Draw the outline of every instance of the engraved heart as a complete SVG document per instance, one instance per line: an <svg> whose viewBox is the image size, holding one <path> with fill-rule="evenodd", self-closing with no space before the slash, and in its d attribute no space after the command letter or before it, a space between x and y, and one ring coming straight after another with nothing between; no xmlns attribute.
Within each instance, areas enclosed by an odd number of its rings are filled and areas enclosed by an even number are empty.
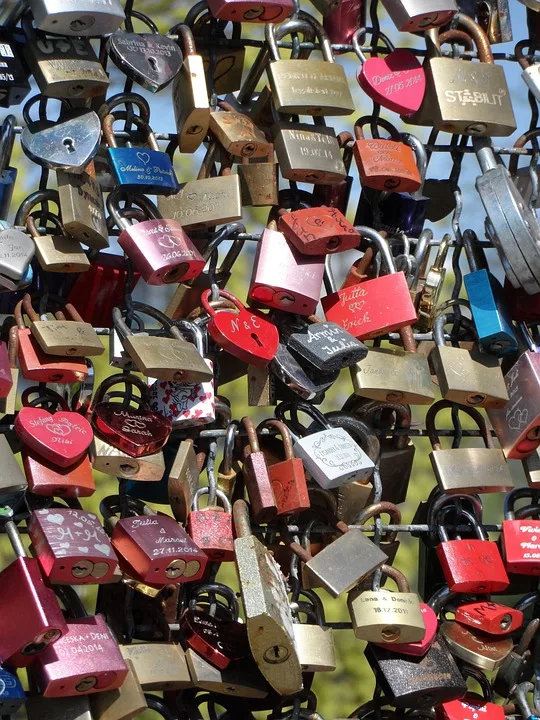
<svg viewBox="0 0 540 720"><path fill-rule="evenodd" d="M58 525L62 525L64 521L64 516L60 514L51 514L46 516L45 520L51 523Z"/></svg>
<svg viewBox="0 0 540 720"><path fill-rule="evenodd" d="M148 153L144 152L137 152L136 155L139 160L145 165L149 164L150 159L150 155Z"/></svg>
<svg viewBox="0 0 540 720"><path fill-rule="evenodd" d="M80 547L76 548L81 552L86 554L87 553L89 552L88 547Z"/></svg>
<svg viewBox="0 0 540 720"><path fill-rule="evenodd" d="M83 527L83 523L81 522L73 522L74 526L79 527Z"/></svg>
<svg viewBox="0 0 540 720"><path fill-rule="evenodd" d="M66 549L70 547L70 544L68 543L60 543L58 544L60 548L66 548Z"/></svg>
<svg viewBox="0 0 540 720"><path fill-rule="evenodd" d="M99 552L108 556L111 554L111 548L109 545L105 544L94 544L94 548Z"/></svg>
<svg viewBox="0 0 540 720"><path fill-rule="evenodd" d="M96 405L92 418L92 423L97 433L114 446L131 456L136 457L157 452L166 443L172 429L171 420L151 411L132 407L126 407L118 403L102 402Z"/></svg>
<svg viewBox="0 0 540 720"><path fill-rule="evenodd" d="M362 66L357 75L359 85L374 101L391 110L400 114L407 115L414 113L420 108L424 97L426 86L425 72L414 54L406 49L399 49L392 52L384 58L380 57L371 57Z"/></svg>
<svg viewBox="0 0 540 720"><path fill-rule="evenodd" d="M86 418L75 412L61 411L52 414L42 408L23 407L19 412L14 423L16 432L21 439L29 448L59 467L69 467L81 459L86 452L93 438L92 428Z"/></svg>
<svg viewBox="0 0 540 720"><path fill-rule="evenodd" d="M118 30L111 35L108 40L108 52L111 59L121 70L132 78L143 87L153 92L157 92L171 82L181 69L183 58L181 50L175 41L163 35L145 33L137 34Z"/></svg>

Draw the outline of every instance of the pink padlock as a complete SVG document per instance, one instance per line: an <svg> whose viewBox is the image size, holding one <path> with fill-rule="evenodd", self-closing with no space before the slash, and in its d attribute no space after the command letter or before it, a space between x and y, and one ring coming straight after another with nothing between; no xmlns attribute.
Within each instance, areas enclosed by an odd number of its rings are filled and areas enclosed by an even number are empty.
<svg viewBox="0 0 540 720"><path fill-rule="evenodd" d="M392 644L390 647L388 643L375 643L386 649L390 649L394 652L417 657L421 657L425 655L431 646L435 638L437 630L437 617L433 609L428 605L424 603L420 603L421 611L425 626L425 636L421 641L405 643Z"/></svg>
<svg viewBox="0 0 540 720"><path fill-rule="evenodd" d="M304 255L285 239L284 235L275 229L276 223L272 221L264 231L258 244L248 296L250 302L300 315L308 316L314 313L319 301L324 271L324 256L312 255Z"/></svg>
<svg viewBox="0 0 540 720"><path fill-rule="evenodd" d="M161 218L156 206L143 195L131 196L131 201L142 208L147 219L132 225L119 206L119 194L112 192L107 199L107 206L111 215L121 231L118 240L120 246L131 260L135 268L149 285L158 285L181 282L193 279L201 273L206 262L178 222Z"/></svg>

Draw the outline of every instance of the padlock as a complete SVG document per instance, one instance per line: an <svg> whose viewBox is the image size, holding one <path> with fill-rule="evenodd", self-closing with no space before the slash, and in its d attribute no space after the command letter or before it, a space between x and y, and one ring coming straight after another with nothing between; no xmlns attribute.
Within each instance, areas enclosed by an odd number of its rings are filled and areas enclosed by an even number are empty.
<svg viewBox="0 0 540 720"><path fill-rule="evenodd" d="M213 16L217 19L236 22L273 23L280 23L293 13L294 7L292 0L265 0L261 3L250 0L209 0L208 6Z"/></svg>
<svg viewBox="0 0 540 720"><path fill-rule="evenodd" d="M18 172L16 167L10 166L11 158L15 137L15 116L10 114L3 121L0 127L0 219L6 220L9 212L15 184Z"/></svg>
<svg viewBox="0 0 540 720"><path fill-rule="evenodd" d="M202 272L205 262L201 255L177 221L162 219L155 205L144 195L131 196L119 190L109 194L107 198L107 207L121 231L118 242L148 285L159 285L179 282L193 278ZM131 225L120 208L118 201L128 199L143 208L148 220Z"/></svg>
<svg viewBox="0 0 540 720"><path fill-rule="evenodd" d="M205 459L204 453L195 454L193 439L187 439L181 441L174 455L172 465L169 473L167 485L167 497L174 516L178 522L185 523L191 510L199 484L199 474ZM211 459L209 473L214 473Z"/></svg>
<svg viewBox="0 0 540 720"><path fill-rule="evenodd" d="M66 695L87 694L120 687L128 672L117 642L102 615L88 616L73 587L65 586L57 590L71 616L68 622L68 632L57 642L38 656L29 671L33 681L41 688L43 697L62 697ZM74 646L83 648L82 653L75 656L72 650Z"/></svg>
<svg viewBox="0 0 540 720"><path fill-rule="evenodd" d="M367 5L363 0L343 0L339 3L327 3L334 6L323 18L323 26L328 36L330 41L333 45L339 43L351 44L353 37L357 30L366 26ZM341 54L345 51L334 49L334 54Z"/></svg>
<svg viewBox="0 0 540 720"><path fill-rule="evenodd" d="M413 192L419 189L421 185L421 179L414 155L411 147L401 142L398 131L386 120L379 118L374 122L369 116L363 116L356 121L354 126L355 142L353 149L353 154L357 165L362 186L383 191L392 191ZM362 128L370 121L373 135L373 139L365 139ZM390 135L390 139L380 139L378 132L379 126L385 129Z"/></svg>
<svg viewBox="0 0 540 720"><path fill-rule="evenodd" d="M62 309L56 312L54 320L42 319L33 309L30 295L25 295L23 302L24 309L30 319L30 332L44 354L65 357L89 357L103 354L105 349L93 327L89 323L85 323L74 306L68 303L64 305ZM54 296L50 296L50 301L56 305L59 299ZM69 319L66 319L66 313Z"/></svg>
<svg viewBox="0 0 540 720"><path fill-rule="evenodd" d="M48 272L69 273L78 273L87 271L90 266L90 261L79 243L67 235L64 228L59 219L54 216L49 217L55 227L54 234L41 235L36 226L34 218L30 215L27 219L26 225L34 241L36 248L36 256L42 269Z"/></svg>
<svg viewBox="0 0 540 720"><path fill-rule="evenodd" d="M125 662L129 660L133 663L136 677L144 691L153 690L182 690L192 687L192 683L190 677L184 653L179 644L166 642L144 642L119 646Z"/></svg>
<svg viewBox="0 0 540 720"><path fill-rule="evenodd" d="M355 636L360 639L372 642L391 644L395 642L406 643L422 641L426 633L426 629L417 593L411 593L406 577L398 569L388 565L382 565L381 572L395 580L398 588L398 593L381 590L379 581L376 572L372 583L372 590L355 589L348 593L347 602Z"/></svg>
<svg viewBox="0 0 540 720"><path fill-rule="evenodd" d="M0 700L0 710L6 714L11 715L15 715L25 703L27 698L17 674L15 670L8 667L0 667L0 677L2 681L1 685Z"/></svg>
<svg viewBox="0 0 540 720"><path fill-rule="evenodd" d="M173 326L167 316L151 306L134 301L133 308L136 312L145 314L161 323L165 329L173 338L134 334L128 327L123 319L119 308L113 308L113 318L116 328L119 332L121 341L129 355L134 359L136 368L141 372L161 380L192 383L208 381L213 378L213 373L197 348L191 343L185 341L178 327Z"/></svg>
<svg viewBox="0 0 540 720"><path fill-rule="evenodd" d="M250 650L245 623L238 622L239 610L238 601L233 591L227 586L220 583L213 582L199 585L192 594L187 608L182 615L180 622L180 628L184 635L186 644L219 669L223 670L234 662L250 656ZM227 604L223 606L223 598Z"/></svg>
<svg viewBox="0 0 540 720"><path fill-rule="evenodd" d="M445 346L444 326L456 320L455 313L444 313L438 315L433 326L433 335L436 345L430 353L429 360L437 376L441 393L445 399L471 407L502 408L507 404L509 397L497 356L481 352L475 348L469 350L462 348ZM471 333L474 329L472 322L466 318L461 318L460 322Z"/></svg>
<svg viewBox="0 0 540 720"><path fill-rule="evenodd" d="M242 467L235 454L235 441L237 426L236 422L228 422L225 434L222 461L218 467L217 478L217 487L223 491L231 501L235 488L237 477L242 471Z"/></svg>
<svg viewBox="0 0 540 720"><path fill-rule="evenodd" d="M291 243L304 255L322 255L349 250L357 247L360 242L360 235L339 209L331 207L318 207L289 211L279 210L278 230L283 233L286 239Z"/></svg>
<svg viewBox="0 0 540 720"><path fill-rule="evenodd" d="M17 505L19 500L23 497L28 486L25 478L9 444L5 434L0 436L0 455L2 462L0 474L0 496L4 505Z"/></svg>
<svg viewBox="0 0 540 720"><path fill-rule="evenodd" d="M216 176L211 176L217 151L217 143L210 143L196 180L189 181L182 184L179 192L174 195L160 196L158 200L158 209L163 216L180 223L185 229L199 229L236 221L242 218L242 202L239 176L226 171L222 163L223 172Z"/></svg>
<svg viewBox="0 0 540 720"><path fill-rule="evenodd" d="M533 94L536 99L540 99L540 86L539 67L534 61L534 57L533 52L534 48L529 40L525 39L517 43L514 49L515 56L519 64L523 70L521 76L529 91ZM529 48L530 55L533 55L532 59L524 54L524 48Z"/></svg>
<svg viewBox="0 0 540 720"><path fill-rule="evenodd" d="M359 339L373 338L391 331L413 324L416 320L416 314L410 295L405 274L397 271L388 244L380 234L370 228L361 226L356 228L363 237L374 243L380 252L382 260L389 274L359 283L338 291L332 291L321 300L326 319L337 323Z"/></svg>
<svg viewBox="0 0 540 720"><path fill-rule="evenodd" d="M506 635L520 628L523 623L523 614L520 610L488 600L477 600L479 601L465 602L455 608L455 620L465 626L474 628L491 635Z"/></svg>
<svg viewBox="0 0 540 720"><path fill-rule="evenodd" d="M414 2L410 0L383 0L383 6L400 32L406 31L411 32L423 32L431 28L447 24L455 14L458 8L454 0L440 0L425 2Z"/></svg>
<svg viewBox="0 0 540 720"><path fill-rule="evenodd" d="M124 660L128 672L120 688L111 690L101 691L90 696L90 701L93 720L125 720L130 717L144 712L148 707L143 690L135 674L133 663L129 660Z"/></svg>
<svg viewBox="0 0 540 720"><path fill-rule="evenodd" d="M171 32L176 32L183 52L183 66L173 82L173 105L176 123L179 149L181 153L194 153L206 137L208 131L210 118L210 109L202 56L198 54L192 31L186 24L179 24L172 28Z"/></svg>
<svg viewBox="0 0 540 720"><path fill-rule="evenodd" d="M50 497L75 498L92 496L96 488L90 460L87 454L73 464L66 468L61 467L39 455L35 452L23 446L21 453L21 457L29 491L35 495Z"/></svg>
<svg viewBox="0 0 540 720"><path fill-rule="evenodd" d="M414 53L404 47L396 50L387 36L379 31L376 36L376 41L381 38L390 52L383 59L374 55L367 60L360 47L360 38L365 35L364 27L358 29L350 36L354 51L362 63L357 75L357 81L366 94L375 102L399 114L407 115L415 112L419 109L424 96L426 84L425 73Z"/></svg>
<svg viewBox="0 0 540 720"><path fill-rule="evenodd" d="M279 336L277 328L261 313L257 310L248 310L237 298L227 291L219 289L219 298L224 298L231 301L239 312L216 311L211 307L210 300L211 290L204 290L201 296L201 304L210 317L208 325L208 332L214 341L231 355L245 362L261 367L267 366L275 355L279 342Z"/></svg>
<svg viewBox="0 0 540 720"><path fill-rule="evenodd" d="M114 184L122 186L124 191L140 192L156 195L177 193L180 188L170 157L166 152L160 151L154 134L149 125L150 109L148 102L140 95L132 93L120 93L108 99L105 105L100 108L104 138L108 148L107 153ZM140 115L133 115L133 121L138 131L145 132L146 144L141 147L118 147L114 133L113 126L116 119L113 109L120 105L126 105L126 108L136 106Z"/></svg>
<svg viewBox="0 0 540 720"><path fill-rule="evenodd" d="M276 516L277 510L277 505L273 490L273 485L269 473L264 453L260 449L257 433L253 420L246 416L241 420L247 433L247 442L243 450L243 476L250 503L251 516L255 522L268 522Z"/></svg>
<svg viewBox="0 0 540 720"><path fill-rule="evenodd" d="M56 509L40 509L33 511L28 524L28 533L37 558L43 573L50 583L71 584L103 583L114 582L118 564L116 556L104 529L95 514L75 509L54 508Z"/></svg>
<svg viewBox="0 0 540 720"><path fill-rule="evenodd" d="M87 419L81 414L70 410L64 398L50 390L40 391L39 387L29 387L23 393L21 399L23 406L16 415L14 428L18 436L29 450L62 468L67 468L76 463L86 455L93 436L92 429ZM29 403L29 396L35 392L39 396L33 401ZM45 408L37 407L45 404Z"/></svg>
<svg viewBox="0 0 540 720"><path fill-rule="evenodd" d="M447 494L452 494L464 492L479 493L506 492L513 489L512 477L502 450L494 447L493 439L484 418L476 409L441 399L430 407L426 416L426 429L433 449L429 455L433 470L441 491ZM484 448L462 448L454 442L452 449L442 449L436 427L436 415L446 408L469 415L478 426L485 446Z"/></svg>
<svg viewBox="0 0 540 720"><path fill-rule="evenodd" d="M540 548L537 542L538 521L522 515L520 519L515 518L515 501L522 498L528 498L535 504L538 500L539 494L537 490L530 488L519 488L509 493L505 498L504 519L502 526L501 543L501 549L503 560L508 571L522 575L540 575Z"/></svg>
<svg viewBox="0 0 540 720"><path fill-rule="evenodd" d="M125 16L121 3L117 0L112 0L104 7L100 2L92 2L82 10L78 3L71 0L65 5L59 6L51 0L32 0L30 6L37 28L43 31L68 35L83 36L96 36L105 35L113 32L124 22Z"/></svg>
<svg viewBox="0 0 540 720"><path fill-rule="evenodd" d="M18 353L18 328L16 325L10 328L8 342L8 358L10 371L10 375L8 375L0 371L0 375L3 381L1 384L5 390L9 382L9 378L11 375L12 385L6 397L0 399L0 412L7 414L14 414L15 412L18 395L17 390L18 390L19 370L17 365ZM2 363L0 367L4 367Z"/></svg>
<svg viewBox="0 0 540 720"><path fill-rule="evenodd" d="M314 313L318 304L324 271L324 258L319 255L304 255L289 242L282 233L277 230L275 221L271 220L263 232L261 239L258 243L248 295L248 299L267 306L306 316ZM275 263L278 255L280 261Z"/></svg>
<svg viewBox="0 0 540 720"><path fill-rule="evenodd" d="M83 37L49 36L33 27L31 14L27 11L23 16L22 25L27 41L23 50L26 62L32 73L41 93L48 97L73 99L86 98L105 95L109 85L109 79L95 53L89 40Z"/></svg>
<svg viewBox="0 0 540 720"><path fill-rule="evenodd" d="M502 285L498 279L489 271L485 256L474 231L466 229L463 234L463 242L471 272L463 277L480 345L486 352L490 352L500 357L514 352L518 349L518 345Z"/></svg>
<svg viewBox="0 0 540 720"><path fill-rule="evenodd" d="M420 114L429 108L429 122L436 130L475 136L508 136L516 130L516 123L512 107L511 98L503 68L494 63L489 41L483 29L469 17L462 13L457 13L453 20L453 26L463 30L473 38L482 64L478 67L473 63L441 56L437 31L430 32L431 47L436 54L428 58L425 66L427 81L427 89L422 106L419 111ZM414 123L414 116L403 116L404 121Z"/></svg>
<svg viewBox="0 0 540 720"><path fill-rule="evenodd" d="M540 382L538 374L540 370L540 356L530 338L528 331L523 331L522 335L530 346L530 350L523 352L518 359L506 372L504 379L506 387L510 400L503 409L488 409L488 417L503 451L507 459L520 459L525 458L534 452L540 443L540 418L536 409L536 389Z"/></svg>
<svg viewBox="0 0 540 720"><path fill-rule="evenodd" d="M116 477L145 483L149 482L156 483L161 480L165 472L165 464L162 450L142 456L133 457L122 450L108 443L99 436L95 435L90 450L91 463L94 470Z"/></svg>
<svg viewBox="0 0 540 720"><path fill-rule="evenodd" d="M268 156L268 144L265 135L246 114L235 111L231 105L224 101L218 101L219 111L215 111L210 114L209 130L213 137L219 145L229 156L255 158Z"/></svg>
<svg viewBox="0 0 540 720"><path fill-rule="evenodd" d="M494 689L501 697L507 697L511 695L515 687L520 682L532 678L534 673L531 644L535 638L539 626L538 617L528 622L515 648L508 653L499 667L493 683ZM526 610L527 606L534 605L538 594L535 592L530 595L526 595L516 604L516 608L520 607L522 610Z"/></svg>
<svg viewBox="0 0 540 720"><path fill-rule="evenodd" d="M449 234L445 234L442 238L433 263L430 267L426 266L429 261L429 248L427 249L425 258L426 264L425 270L420 266L416 285L419 290L419 296L417 297L416 304L418 311L418 320L416 324L417 331L426 332L432 330L436 315L437 308L445 280L446 274L445 263L450 244L451 239Z"/></svg>
<svg viewBox="0 0 540 720"><path fill-rule="evenodd" d="M274 145L269 143L266 157L252 162L246 157L242 157L242 163L237 166L237 173L240 181L241 197L242 206L260 207L277 205L279 201L278 196L278 165L274 160Z"/></svg>
<svg viewBox="0 0 540 720"><path fill-rule="evenodd" d="M312 590L301 588L298 595L306 597L307 601L296 600L298 609L293 617L294 622L293 629L299 659L303 672L333 672L336 668L336 653L334 641L333 629L326 625L323 603L317 594ZM297 618L300 613L305 614L308 622L304 623Z"/></svg>
<svg viewBox="0 0 540 720"><path fill-rule="evenodd" d="M35 253L35 246L33 240L26 234L21 231L9 226L5 221L0 224L0 288L13 291L18 289L19 285L24 287L23 283L27 272ZM17 220L18 212L15 220ZM25 225L24 221L21 225Z"/></svg>
<svg viewBox="0 0 540 720"><path fill-rule="evenodd" d="M0 616L1 637L0 646L0 658L3 663L15 654L20 655L19 662L12 660L11 664L17 667L23 666L36 655L42 652L51 644L59 640L68 630L67 626L53 591L45 585L37 560L28 557L16 526L13 521L9 520L5 523L5 530L11 544L16 559L5 568L0 574L3 586L10 589L9 596L5 593ZM24 612L24 624L19 621L21 612Z"/></svg>
<svg viewBox="0 0 540 720"><path fill-rule="evenodd" d="M440 543L435 548L450 590L462 593L489 593L503 590L509 586L509 580L496 543L489 540L487 534L479 522L467 511L463 510L460 514L460 523L463 517L472 527L477 535L477 539L461 539L458 534L454 540L449 540L448 532L443 523L444 517L452 509L447 507L442 510L439 516L441 523L438 528Z"/></svg>
<svg viewBox="0 0 540 720"><path fill-rule="evenodd" d="M0 107L8 108L12 105L19 105L29 93L31 88L29 80L30 73L23 62L22 53L25 39L22 33L15 32L13 28L2 27L0 34L0 41L6 48L3 59L6 71L0 79Z"/></svg>
<svg viewBox="0 0 540 720"><path fill-rule="evenodd" d="M190 648L188 648L185 655L192 682L197 688L222 695L228 695L240 698L252 698L261 699L268 696L268 686L263 677L251 660L241 660L233 662L223 670L217 668Z"/></svg>
<svg viewBox="0 0 540 720"><path fill-rule="evenodd" d="M164 35L160 35L157 26L148 16L138 12L136 18L150 29L151 33L138 33L116 30L107 40L107 51L109 56L118 68L129 78L150 92L157 93L166 87L179 73L182 66L182 52L174 40Z"/></svg>
<svg viewBox="0 0 540 720"><path fill-rule="evenodd" d="M96 433L115 447L135 458L155 453L165 445L171 432L171 423L169 419L151 411L147 386L141 379L133 375L119 374L108 377L99 385L88 413ZM105 394L114 384L126 384L126 392L122 394L123 403L105 401ZM134 386L140 391L140 397L135 397L131 394ZM140 407L131 406L131 401L136 401Z"/></svg>
<svg viewBox="0 0 540 720"><path fill-rule="evenodd" d="M296 652L293 625L284 579L275 561L264 546L251 532L248 510L243 500L237 500L233 507L234 523L237 537L234 542L235 550L235 559L246 620L249 642L254 659L269 684L280 694L288 695L302 690L302 678L300 662Z"/></svg>
<svg viewBox="0 0 540 720"><path fill-rule="evenodd" d="M142 581L158 587L163 585L187 582L195 582L203 576L208 559L176 521L167 516L158 515L141 501L128 497L128 507L133 514L131 517L119 518L113 514L119 509L119 496L110 496L100 503L100 511L104 517L105 528L112 530L111 543L118 554L121 566L125 565Z"/></svg>
<svg viewBox="0 0 540 720"><path fill-rule="evenodd" d="M454 621L445 621L440 626L440 632L455 657L480 670L490 672L498 669L512 650L514 641L509 637L499 637L483 633L464 626Z"/></svg>
<svg viewBox="0 0 540 720"><path fill-rule="evenodd" d="M64 171L57 171L57 177L59 198L63 227L70 237L96 250L106 249L109 245L108 233L101 187L96 178L94 162L90 161L81 174L68 173Z"/></svg>
<svg viewBox="0 0 540 720"><path fill-rule="evenodd" d="M85 696L73 697L46 698L40 695L33 695L27 699L26 705L26 709L28 720L52 720L60 716L67 720L94 720L90 710L89 698Z"/></svg>
<svg viewBox="0 0 540 720"><path fill-rule="evenodd" d="M374 465L372 461L346 430L340 427L333 427L319 410L301 400L294 403L284 402L277 406L275 412L276 417L286 423L285 414L289 410L296 415L299 409L314 419L323 430L298 438L293 436L294 442L293 449L294 455L302 460L305 468L319 485L326 490L357 481L369 478L373 471Z"/></svg>
<svg viewBox="0 0 540 720"><path fill-rule="evenodd" d="M43 167L55 170L63 170L80 175L98 152L101 135L101 124L95 112L84 108L72 109L68 101L61 98L62 111L58 120L53 121L48 118L47 112L48 98L37 94L27 102L23 109L23 118L25 126L21 134L21 147L29 159ZM31 120L30 110L38 102L44 106L37 121Z"/></svg>
<svg viewBox="0 0 540 720"><path fill-rule="evenodd" d="M227 496L215 487L215 493L222 506L210 504L200 509L198 503L201 496L207 494L211 495L212 491L211 487L201 487L195 494L191 511L187 517L186 529L189 535L200 549L207 554L210 561L217 562L230 562L234 560L234 553L231 506Z"/></svg>
<svg viewBox="0 0 540 720"><path fill-rule="evenodd" d="M324 60L314 60L310 58L303 60L290 59L286 60L281 59L277 43L279 39L289 32L287 22L282 24L277 33L273 24L266 24L265 35L270 55L270 63L268 69L268 77L276 109L279 113L317 116L326 115L349 115L355 110L344 67L335 63L330 43L321 24L310 15L301 10L297 14L298 19L310 25L319 41ZM326 88L332 86L332 98L327 95L322 100L320 87L321 77L325 78Z"/></svg>
<svg viewBox="0 0 540 720"><path fill-rule="evenodd" d="M369 642L365 650L365 655L378 680L381 684L385 695L396 708L419 708L427 710L434 705L460 698L465 694L467 687L459 669L441 634L438 633L426 654L420 658L411 658Z"/></svg>
<svg viewBox="0 0 540 720"><path fill-rule="evenodd" d="M463 698L443 703L437 706L436 713L437 720L465 720L475 715L483 716L492 720L504 720L505 716L504 708L494 702L494 695L490 682L484 673L469 667L464 668L464 676L470 677L478 683L482 691L482 695L468 692Z"/></svg>

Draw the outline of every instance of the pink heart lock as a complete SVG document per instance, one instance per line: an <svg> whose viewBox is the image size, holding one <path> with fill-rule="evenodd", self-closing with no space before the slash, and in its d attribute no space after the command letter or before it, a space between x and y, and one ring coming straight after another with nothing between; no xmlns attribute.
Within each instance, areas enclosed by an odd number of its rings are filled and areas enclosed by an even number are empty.
<svg viewBox="0 0 540 720"><path fill-rule="evenodd" d="M93 438L93 433L90 423L80 413L61 410L53 413L41 408L23 407L16 416L14 426L18 435L30 450L34 451L52 463L63 468L68 467L77 462L86 453Z"/></svg>
<svg viewBox="0 0 540 720"><path fill-rule="evenodd" d="M426 88L425 72L415 55L408 49L396 49L389 53L385 58L379 57L372 57L364 61L357 75L357 79L360 86L372 100L386 108L402 115L409 115L416 112L421 106Z"/></svg>
<svg viewBox="0 0 540 720"><path fill-rule="evenodd" d="M418 657L421 657L425 655L434 641L437 630L438 623L436 614L430 606L424 603L420 603L422 615L425 625L425 633L424 637L421 641L406 643L395 644L391 643L374 643L382 647L396 653Z"/></svg>

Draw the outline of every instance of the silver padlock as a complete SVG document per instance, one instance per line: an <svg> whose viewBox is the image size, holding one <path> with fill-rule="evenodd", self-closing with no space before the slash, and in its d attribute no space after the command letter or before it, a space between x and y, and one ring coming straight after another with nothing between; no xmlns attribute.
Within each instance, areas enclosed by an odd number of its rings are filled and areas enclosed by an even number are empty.
<svg viewBox="0 0 540 720"><path fill-rule="evenodd" d="M125 19L125 14L120 0L86 0L83 4L78 0L29 0L29 5L34 17L36 27L40 30L51 33L78 36L97 36L108 35L118 29Z"/></svg>
<svg viewBox="0 0 540 720"><path fill-rule="evenodd" d="M0 286L11 291L18 289L19 284L24 277L28 269L29 265L35 254L35 244L30 236L10 226L6 221L0 220Z"/></svg>
<svg viewBox="0 0 540 720"><path fill-rule="evenodd" d="M382 0L382 4L399 31L420 32L447 24L458 9L454 0Z"/></svg>

